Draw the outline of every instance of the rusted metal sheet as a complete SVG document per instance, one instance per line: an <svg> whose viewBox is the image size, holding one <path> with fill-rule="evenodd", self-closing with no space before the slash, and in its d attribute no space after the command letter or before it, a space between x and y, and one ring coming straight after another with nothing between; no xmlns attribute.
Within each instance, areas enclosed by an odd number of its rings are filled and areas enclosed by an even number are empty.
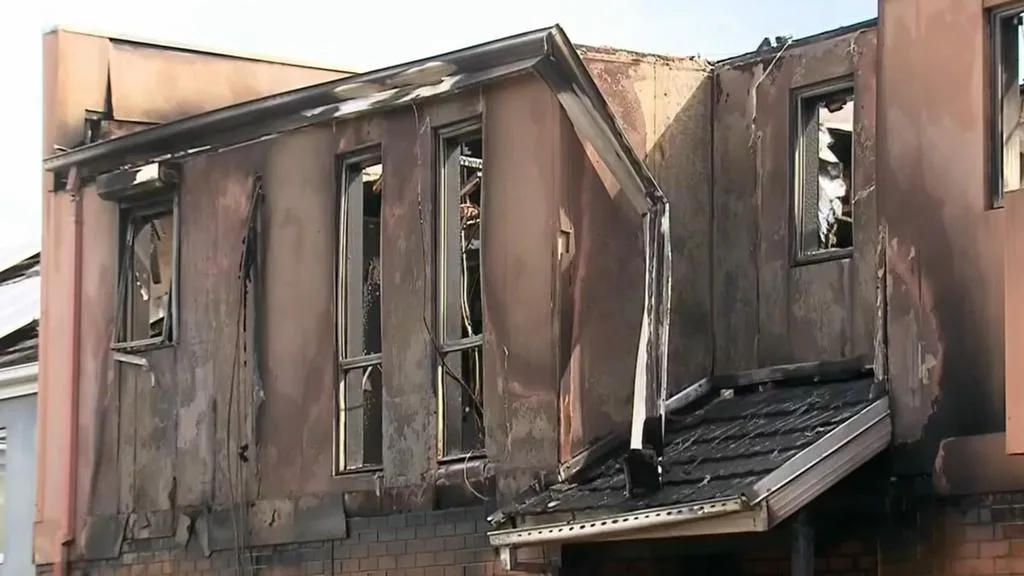
<svg viewBox="0 0 1024 576"><path fill-rule="evenodd" d="M711 373L713 339L712 335L711 242L712 73L709 64L698 58L677 58L605 48L580 47L581 56L632 145L646 162L672 206L673 316L669 337L669 394Z"/></svg>
<svg viewBox="0 0 1024 576"><path fill-rule="evenodd" d="M346 76L344 72L209 54L167 49L162 47L114 40L109 42L109 68L110 94L113 116L119 120L143 122L164 122L279 92L337 79Z"/></svg>
<svg viewBox="0 0 1024 576"><path fill-rule="evenodd" d="M981 0L887 0L881 3L879 51L877 170L881 221L888 233L887 257L889 366L896 442L904 445L895 461L898 470L929 471L941 438L1001 432L1004 426L1004 385L1005 359L1003 343L1004 287L1004 212L988 209L985 95L985 21ZM943 74L930 73L941 66Z"/></svg>
<svg viewBox="0 0 1024 576"><path fill-rule="evenodd" d="M487 167L483 201L486 219L483 224L484 267L483 276L484 312L487 323L484 342L484 369L489 384L484 396L484 418L488 456L504 470L498 477L498 498L513 497L529 483L522 478L556 468L558 461L558 349L557 342L559 311L554 303L559 252L559 194L571 182L564 159L564 140L575 136L562 130L562 111L554 95L541 79L531 74L489 88L486 93L484 158Z"/></svg>
<svg viewBox="0 0 1024 576"><path fill-rule="evenodd" d="M1024 352L1024 287L1024 235L1024 198L1019 194L1009 194L1005 199L1005 225L1006 241L1002 243L1004 248L1005 300L1005 360L1006 452L1012 454L1024 454Z"/></svg>

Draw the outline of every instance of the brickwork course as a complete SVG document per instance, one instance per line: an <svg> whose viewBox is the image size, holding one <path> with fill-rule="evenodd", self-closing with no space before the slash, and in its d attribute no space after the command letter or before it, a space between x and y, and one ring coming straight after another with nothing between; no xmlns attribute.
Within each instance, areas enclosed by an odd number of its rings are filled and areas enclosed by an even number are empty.
<svg viewBox="0 0 1024 576"><path fill-rule="evenodd" d="M241 572L234 551L217 551L207 557L193 544L183 551L172 539L126 542L122 556L116 560L72 564L73 576L189 575L222 576L242 574L308 576L491 576L537 574L535 568L527 572L504 572L486 538L486 511L480 507L350 519L348 539L254 548L244 552ZM880 575L919 576L1024 575L1024 494L973 497L954 501L924 501L888 512L885 521L873 526L860 526L838 537L816 541L815 574L830 576L863 576ZM573 562L571 547L563 547L562 576L614 576L711 575L727 567L729 572L749 576L787 576L791 574L789 549L778 533L770 545L757 545L702 562L684 555L645 554L643 546L633 544L627 553L616 552L616 544L602 544L578 554L585 560ZM39 566L36 574L51 574L52 566ZM819 518L818 522L836 522L834 518ZM590 557L593 550L601 550L600 557Z"/></svg>

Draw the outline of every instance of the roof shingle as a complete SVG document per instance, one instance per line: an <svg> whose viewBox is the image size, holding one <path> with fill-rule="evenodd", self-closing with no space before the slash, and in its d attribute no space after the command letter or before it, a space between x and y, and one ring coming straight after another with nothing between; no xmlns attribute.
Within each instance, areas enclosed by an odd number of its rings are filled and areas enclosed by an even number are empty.
<svg viewBox="0 0 1024 576"><path fill-rule="evenodd" d="M619 513L742 496L760 480L836 428L867 408L876 398L872 397L873 377L861 377L854 380L790 387L779 384L747 387L726 393L698 407L686 409L669 417L666 427L663 486L657 492L641 497L627 498L621 454L616 454L572 485L558 485L505 511L510 516L529 516L599 509L603 512Z"/></svg>

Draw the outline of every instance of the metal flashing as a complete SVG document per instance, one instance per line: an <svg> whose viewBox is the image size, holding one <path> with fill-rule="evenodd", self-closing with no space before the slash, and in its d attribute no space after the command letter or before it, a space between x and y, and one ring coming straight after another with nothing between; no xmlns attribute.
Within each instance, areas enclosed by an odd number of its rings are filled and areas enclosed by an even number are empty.
<svg viewBox="0 0 1024 576"><path fill-rule="evenodd" d="M147 193L163 190L167 187L176 185L180 180L179 167L165 162L153 162L139 167L100 174L96 179L95 186L98 194L103 200L116 201L143 196Z"/></svg>
<svg viewBox="0 0 1024 576"><path fill-rule="evenodd" d="M522 546L554 542L564 542L580 540L591 540L597 537L604 537L628 531L662 527L671 524L724 515L749 509L749 504L741 497L723 499L648 510L626 514L618 514L590 520L574 521L530 527L493 531L488 534L489 541L493 547L512 546Z"/></svg>

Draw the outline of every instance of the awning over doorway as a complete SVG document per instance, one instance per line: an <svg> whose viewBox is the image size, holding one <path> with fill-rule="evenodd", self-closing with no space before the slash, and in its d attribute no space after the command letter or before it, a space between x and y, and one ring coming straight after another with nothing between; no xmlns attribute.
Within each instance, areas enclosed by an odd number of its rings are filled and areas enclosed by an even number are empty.
<svg viewBox="0 0 1024 576"><path fill-rule="evenodd" d="M627 496L622 460L625 443L567 481L526 497L491 517L497 529L489 534L491 545L505 549L549 543L637 539L769 530L887 447L892 429L888 400L883 386L863 364L828 365L818 363L770 368L737 375L713 377L693 385L669 401L662 488L634 498Z"/></svg>

